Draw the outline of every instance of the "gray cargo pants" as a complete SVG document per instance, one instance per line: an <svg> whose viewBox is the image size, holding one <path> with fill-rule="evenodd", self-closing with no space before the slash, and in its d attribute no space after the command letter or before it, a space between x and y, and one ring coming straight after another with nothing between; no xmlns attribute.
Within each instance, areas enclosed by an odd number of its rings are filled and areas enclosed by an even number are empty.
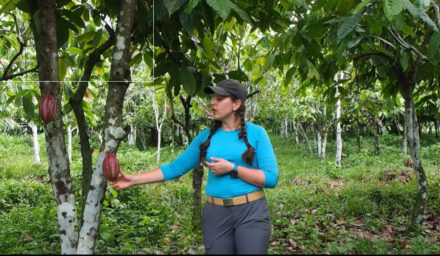
<svg viewBox="0 0 440 256"><path fill-rule="evenodd" d="M202 222L203 237L206 254L267 254L271 233L271 224L269 216L268 206L265 197L245 204L226 207L208 203L206 203L203 209Z"/></svg>

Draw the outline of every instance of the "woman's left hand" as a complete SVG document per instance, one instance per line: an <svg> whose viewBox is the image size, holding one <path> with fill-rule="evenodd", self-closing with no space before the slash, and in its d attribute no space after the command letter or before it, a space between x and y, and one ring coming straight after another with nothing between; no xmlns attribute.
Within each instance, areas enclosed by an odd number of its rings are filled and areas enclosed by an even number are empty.
<svg viewBox="0 0 440 256"><path fill-rule="evenodd" d="M211 157L211 162L207 162L205 161L204 165L210 169L213 173L214 175L218 176L223 175L232 171L234 164L224 159L219 158Z"/></svg>

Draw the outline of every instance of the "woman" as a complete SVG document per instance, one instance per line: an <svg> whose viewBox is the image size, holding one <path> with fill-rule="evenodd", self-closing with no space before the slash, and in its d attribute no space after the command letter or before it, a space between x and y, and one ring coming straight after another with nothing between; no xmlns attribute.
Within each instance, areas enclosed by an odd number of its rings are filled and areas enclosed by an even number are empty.
<svg viewBox="0 0 440 256"><path fill-rule="evenodd" d="M245 88L237 82L232 80L223 80L214 87L210 86L206 88L205 92L212 95L211 103L214 119L211 128L201 132L175 161L145 173L130 175L122 173L118 179L112 184L117 189L122 189L134 185L165 181L180 177L201 162L209 169L206 190L206 203L203 209L202 220L202 227L204 243L207 254L267 254L271 232L271 226L267 203L264 197L263 187L274 188L278 181L278 169L272 145L266 131L263 127L245 121L245 104L248 94Z"/></svg>

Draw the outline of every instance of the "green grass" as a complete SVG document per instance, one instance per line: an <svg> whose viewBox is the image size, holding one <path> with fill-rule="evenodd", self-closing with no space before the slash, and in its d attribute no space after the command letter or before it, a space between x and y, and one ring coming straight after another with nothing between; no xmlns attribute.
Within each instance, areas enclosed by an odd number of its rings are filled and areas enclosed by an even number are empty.
<svg viewBox="0 0 440 256"><path fill-rule="evenodd" d="M343 167L338 167L334 165L335 145L333 140L328 142L326 160L315 159L304 145L294 145L290 140L271 134L279 166L279 183L276 189L266 189L273 228L269 254L440 254L440 141L432 137L422 136L422 159L429 185L427 216L423 226L418 232L406 232L416 191L416 179L412 170L404 166L401 151L401 137L386 135L379 137L381 154L375 156L372 138L362 138L362 148L358 150L355 139L345 137ZM200 234L194 234L191 225L191 211L192 199L191 174L189 173L178 180L136 187L118 192L110 186L107 191L101 218L100 234L96 250L97 254L187 254L203 254L204 250L200 240ZM0 135L0 227L0 252L4 254L50 254L61 253L55 204L47 170L44 136L40 137L41 164L33 163L31 137ZM123 143L117 154L124 171L131 173L152 169L177 157L182 148L175 148L173 154L170 147L165 147L161 154L161 163L156 163L156 148L140 151ZM78 138L74 137L73 160L71 168L77 202L80 197L81 163Z"/></svg>

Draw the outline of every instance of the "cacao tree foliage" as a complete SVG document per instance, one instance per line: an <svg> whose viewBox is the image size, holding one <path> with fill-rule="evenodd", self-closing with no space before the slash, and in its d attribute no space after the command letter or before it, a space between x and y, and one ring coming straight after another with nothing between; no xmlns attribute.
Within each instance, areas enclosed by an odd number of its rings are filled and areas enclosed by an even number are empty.
<svg viewBox="0 0 440 256"><path fill-rule="evenodd" d="M328 126L333 122L333 106L337 100L335 96L335 76L339 71L345 74L339 88L342 105L348 106L340 119L348 130L364 129L374 131L380 120L387 128L397 123L397 132L402 132L405 100L401 88L405 81L411 81L411 91L420 124L437 121L440 117L439 104L440 20L437 1L387 0L340 1L246 0L137 0L134 27L131 35L130 64L133 80L129 90L123 116L126 124L144 126L147 121L154 127L154 116L151 111L151 103L136 92L148 86L164 91L163 97L191 99L191 118L200 122L192 124L192 134L196 133L200 123L205 127L208 104L202 89L226 78L236 79L248 86L250 91L263 91L250 99L248 109L250 119L255 118L269 127L278 128L286 118L309 127ZM72 100L78 99L84 113L86 130L92 134L95 130L102 140L105 101L104 96L107 92L112 48L116 42L112 38L121 6L119 1L76 1L58 0L56 4L58 63L58 78L62 83L62 114L66 116L73 111ZM37 80L34 39L29 24L31 18L40 23L38 15L32 15L27 0L0 0L0 81L9 81L13 83L0 82L0 115L18 123L26 121L40 122L37 114L40 94L36 83L20 83L27 80ZM183 119L186 111L182 105L175 104L176 115ZM79 81L85 77L90 81L85 87ZM174 124L170 117L165 126ZM166 136L173 136L170 128Z"/></svg>

